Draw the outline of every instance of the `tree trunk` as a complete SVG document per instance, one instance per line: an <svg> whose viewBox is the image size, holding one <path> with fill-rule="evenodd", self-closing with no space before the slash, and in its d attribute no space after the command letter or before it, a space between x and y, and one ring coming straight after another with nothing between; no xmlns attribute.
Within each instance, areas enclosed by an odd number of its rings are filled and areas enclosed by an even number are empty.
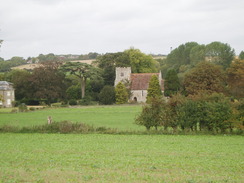
<svg viewBox="0 0 244 183"><path fill-rule="evenodd" d="M80 81L81 83L81 99L83 99L85 95L85 88L86 80L83 76Z"/></svg>

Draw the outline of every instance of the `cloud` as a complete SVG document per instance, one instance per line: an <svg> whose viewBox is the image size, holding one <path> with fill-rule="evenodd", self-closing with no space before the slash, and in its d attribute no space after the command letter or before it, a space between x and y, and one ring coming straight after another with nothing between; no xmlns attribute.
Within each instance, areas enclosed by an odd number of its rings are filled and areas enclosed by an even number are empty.
<svg viewBox="0 0 244 183"><path fill-rule="evenodd" d="M172 1L158 0L70 0L9 0L2 3L0 7L0 39L4 40L0 53L0 57L9 58L16 55L25 57L32 56L36 56L41 53L53 53L57 54L70 53L83 54L91 51L102 52L111 52L122 51L132 46L138 48L147 53L161 53L168 54L170 46L175 47L186 42L195 41L205 44L215 41L220 41L229 44L239 52L243 49L243 44L241 40L244 36L244 22L241 18L244 7L244 2L241 0L217 0L213 1L207 0L178 0Z"/></svg>

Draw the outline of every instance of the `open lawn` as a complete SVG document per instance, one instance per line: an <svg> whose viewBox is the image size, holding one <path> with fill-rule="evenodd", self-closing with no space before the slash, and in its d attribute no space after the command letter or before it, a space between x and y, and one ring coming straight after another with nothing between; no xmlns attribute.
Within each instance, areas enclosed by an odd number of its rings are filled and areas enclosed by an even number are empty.
<svg viewBox="0 0 244 183"><path fill-rule="evenodd" d="M244 178L244 144L243 137L239 136L194 136L160 135L113 135L91 134L82 135L76 134L11 134L5 133L0 135L0 182L190 182L243 182Z"/></svg>
<svg viewBox="0 0 244 183"><path fill-rule="evenodd" d="M74 122L80 122L84 123L98 127L103 127L116 128L120 130L134 131L135 130L145 130L145 128L141 126L134 124L134 121L137 114L141 112L141 105L126 105L118 106L92 106L76 108L56 108L37 110L32 112L14 113L5 113L12 111L9 109L0 109L0 126L6 125L17 126L21 127L28 126L42 125L47 123L47 117L50 116L52 117L53 121L62 121L66 120Z"/></svg>

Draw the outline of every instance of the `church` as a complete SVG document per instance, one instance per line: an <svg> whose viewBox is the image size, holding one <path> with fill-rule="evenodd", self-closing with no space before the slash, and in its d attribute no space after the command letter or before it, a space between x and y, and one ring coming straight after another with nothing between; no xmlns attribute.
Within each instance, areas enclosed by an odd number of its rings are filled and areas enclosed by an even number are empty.
<svg viewBox="0 0 244 183"><path fill-rule="evenodd" d="M130 101L141 102L146 102L147 92L147 88L148 90L150 80L152 75L154 75L158 76L159 84L161 86L162 94L164 91L164 82L161 75L161 72L157 73L131 73L131 67L116 67L116 76L114 85L116 86L120 81L125 82L123 83L129 82L131 93Z"/></svg>

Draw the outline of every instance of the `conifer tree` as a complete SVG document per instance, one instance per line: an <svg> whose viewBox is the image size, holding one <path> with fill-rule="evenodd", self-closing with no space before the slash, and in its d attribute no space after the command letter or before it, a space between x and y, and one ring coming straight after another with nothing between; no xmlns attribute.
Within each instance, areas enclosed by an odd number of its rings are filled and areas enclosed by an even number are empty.
<svg viewBox="0 0 244 183"><path fill-rule="evenodd" d="M172 95L177 93L178 92L180 88L180 84L179 79L175 70L173 69L171 70L169 70L166 75L164 85L165 90L164 91L164 95L167 96L172 96Z"/></svg>
<svg viewBox="0 0 244 183"><path fill-rule="evenodd" d="M123 104L127 103L128 99L128 94L127 90L125 86L122 82L120 82L116 85L115 92L116 104Z"/></svg>
<svg viewBox="0 0 244 183"><path fill-rule="evenodd" d="M162 95L162 93L158 78L156 75L153 75L150 80L149 85L147 92L147 103L150 103L151 99L154 98L161 97Z"/></svg>

